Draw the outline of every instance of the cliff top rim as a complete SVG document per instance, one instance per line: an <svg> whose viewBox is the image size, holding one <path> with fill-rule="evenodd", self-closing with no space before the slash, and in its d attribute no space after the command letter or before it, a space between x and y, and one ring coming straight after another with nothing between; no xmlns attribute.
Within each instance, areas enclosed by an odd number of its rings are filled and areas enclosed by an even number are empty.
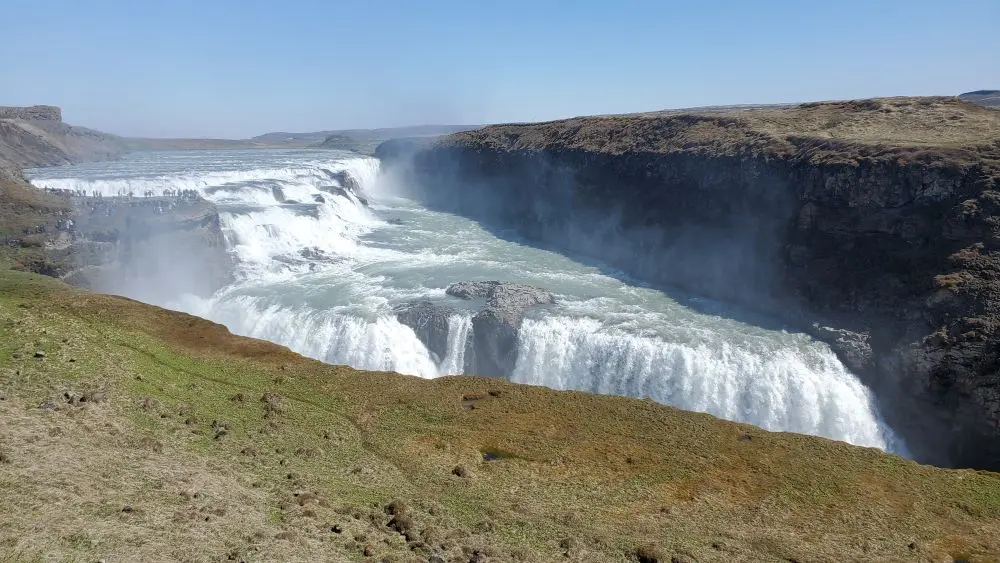
<svg viewBox="0 0 1000 563"><path fill-rule="evenodd" d="M580 117L537 123L500 124L449 136L445 143L470 144L508 149L573 149L613 153L634 152L673 152L681 150L707 149L725 153L740 152L744 149L782 154L793 152L802 139L822 141L829 146L867 145L883 148L900 147L924 149L982 148L985 144L996 159L1000 154L1000 111L952 97L897 97L771 105L708 107L627 114Z"/></svg>
<svg viewBox="0 0 1000 563"><path fill-rule="evenodd" d="M0 105L0 120L45 121L62 121L62 111L60 107L49 105L15 106L4 106Z"/></svg>

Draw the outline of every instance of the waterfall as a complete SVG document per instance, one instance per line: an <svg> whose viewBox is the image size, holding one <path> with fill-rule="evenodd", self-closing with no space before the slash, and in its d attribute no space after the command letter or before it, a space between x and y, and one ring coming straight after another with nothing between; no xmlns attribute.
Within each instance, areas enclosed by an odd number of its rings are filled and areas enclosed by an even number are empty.
<svg viewBox="0 0 1000 563"><path fill-rule="evenodd" d="M594 319L553 316L541 319L526 319L520 331L518 363L512 379L517 382L599 393L651 398L658 402L752 424L768 429L812 434L885 449L894 439L876 415L871 392L849 373L828 348L737 347L722 340L696 343L671 342L604 327Z"/></svg>
<svg viewBox="0 0 1000 563"><path fill-rule="evenodd" d="M441 375L457 375L463 373L466 347L472 330L471 315L451 315L449 319L448 342L447 352L441 363L440 370Z"/></svg>
<svg viewBox="0 0 1000 563"><path fill-rule="evenodd" d="M475 355L472 316L456 298L445 296L444 288L454 281L499 279L543 287L561 295L559 305L527 316L519 331L513 381L556 388L639 397L776 430L806 433L904 453L905 449L882 422L870 393L825 346L806 336L765 329L688 310L659 292L633 285L559 255L498 238L470 219L429 210L409 200L390 197L375 159L344 153L313 151L205 151L201 153L155 153L131 155L123 161L34 170L32 180L38 186L120 198L194 194L215 204L228 251L236 263L235 281L212 296L170 295L151 302L221 322L237 334L269 340L321 361L427 377L462 373ZM437 358L413 329L396 320L395 306L428 301L452 311L432 324Z"/></svg>

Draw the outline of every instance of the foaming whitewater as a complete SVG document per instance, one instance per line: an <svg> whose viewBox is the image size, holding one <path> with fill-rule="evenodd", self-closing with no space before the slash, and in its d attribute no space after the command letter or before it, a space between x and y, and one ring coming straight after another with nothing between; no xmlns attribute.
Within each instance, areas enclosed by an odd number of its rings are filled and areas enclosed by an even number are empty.
<svg viewBox="0 0 1000 563"><path fill-rule="evenodd" d="M522 329L518 364L512 380L552 387L649 398L686 409L707 412L726 419L744 421L772 430L787 430L844 440L853 443L886 446L886 435L876 415L870 392L827 350L817 346L792 347L767 340L739 344L721 341L669 342L608 327L593 319L554 316L540 319L527 319Z"/></svg>
<svg viewBox="0 0 1000 563"><path fill-rule="evenodd" d="M424 346L410 329L389 316L381 315L368 318L345 311L302 310L298 308L276 304L265 299L223 294L199 308L197 303L189 308L227 326L235 333L281 343L304 355L330 363L351 365L362 369L392 371L430 377L438 375L438 370Z"/></svg>
<svg viewBox="0 0 1000 563"><path fill-rule="evenodd" d="M470 315L450 315L449 320L447 350L446 354L440 365L440 373L446 375L458 375L463 373L465 362L465 353L472 329L472 320Z"/></svg>
<svg viewBox="0 0 1000 563"><path fill-rule="evenodd" d="M236 263L235 281L209 298L174 294L145 299L222 323L235 333L273 341L321 361L428 377L463 373L472 349L472 313L464 302L445 295L444 289L453 282L496 279L546 288L558 296L558 304L530 311L519 333L517 362L511 380L556 388L641 397L767 428L807 433L903 453L903 447L881 421L870 392L840 363L828 347L804 335L739 322L726 315L706 315L680 305L663 293L633 284L553 253L497 238L469 219L427 210L414 202L390 196L374 159L342 152L297 150L293 151L223 151L140 153L121 161L35 170L31 180L38 186L107 197L142 197L190 193L215 203L226 244ZM395 306L425 300L450 307L445 354L433 355L411 329L396 319Z"/></svg>

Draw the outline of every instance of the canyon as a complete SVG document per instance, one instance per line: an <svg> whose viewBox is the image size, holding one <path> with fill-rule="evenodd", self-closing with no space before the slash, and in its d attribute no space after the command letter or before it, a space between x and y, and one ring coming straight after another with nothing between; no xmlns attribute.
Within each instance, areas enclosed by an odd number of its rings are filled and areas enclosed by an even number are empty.
<svg viewBox="0 0 1000 563"><path fill-rule="evenodd" d="M998 372L998 229L1000 225L1000 112L952 98L889 98L776 107L727 108L583 118L535 124L496 125L450 136L435 143L399 141L383 144L377 154L412 186L412 195L433 208L471 216L494 230L587 259L654 285L740 304L824 339L875 393L890 426L902 435L918 460L944 465L1000 469L1000 376Z"/></svg>

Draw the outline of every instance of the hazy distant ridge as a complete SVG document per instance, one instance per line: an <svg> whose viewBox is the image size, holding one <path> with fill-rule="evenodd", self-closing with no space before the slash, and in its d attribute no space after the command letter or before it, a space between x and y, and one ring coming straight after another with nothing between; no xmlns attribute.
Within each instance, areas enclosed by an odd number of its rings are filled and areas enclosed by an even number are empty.
<svg viewBox="0 0 1000 563"><path fill-rule="evenodd" d="M959 97L966 101L988 107L995 107L1000 108L1000 90L978 90L976 91L968 92L960 95Z"/></svg>
<svg viewBox="0 0 1000 563"><path fill-rule="evenodd" d="M419 125L414 126L366 129L355 129L333 130L300 133L278 132L271 132L251 138L252 141L285 143L290 142L321 143L332 136L339 136L359 140L387 140L393 138L450 134L456 132L480 128L480 125Z"/></svg>

